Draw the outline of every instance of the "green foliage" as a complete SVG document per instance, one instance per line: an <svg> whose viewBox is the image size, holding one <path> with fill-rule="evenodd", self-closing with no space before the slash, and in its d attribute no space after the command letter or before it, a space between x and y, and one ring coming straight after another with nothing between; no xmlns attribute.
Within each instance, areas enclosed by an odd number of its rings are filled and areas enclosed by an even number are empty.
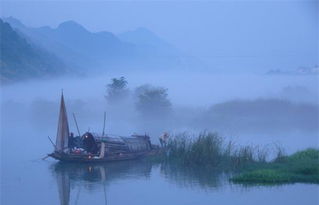
<svg viewBox="0 0 319 205"><path fill-rule="evenodd" d="M291 176L281 172L277 170L267 169L259 169L261 170L256 170L249 172L241 174L233 178L232 179L233 182L237 182L254 183L281 183L290 182L291 180Z"/></svg>
<svg viewBox="0 0 319 205"><path fill-rule="evenodd" d="M240 183L293 183L297 182L314 183L319 183L319 150L311 148L301 151L295 153L289 156L282 156L279 158L277 157L274 161L267 163L256 165L251 166L247 168L244 172L230 179L233 181Z"/></svg>
<svg viewBox="0 0 319 205"><path fill-rule="evenodd" d="M294 161L307 160L317 160L318 162L319 158L319 151L318 149L310 148L308 149L294 153L294 154L288 157L288 160Z"/></svg>

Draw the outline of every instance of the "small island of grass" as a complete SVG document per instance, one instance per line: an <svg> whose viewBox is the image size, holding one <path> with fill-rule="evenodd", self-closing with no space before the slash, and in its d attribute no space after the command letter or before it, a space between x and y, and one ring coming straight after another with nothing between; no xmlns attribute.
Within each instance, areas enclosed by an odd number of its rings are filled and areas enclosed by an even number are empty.
<svg viewBox="0 0 319 205"><path fill-rule="evenodd" d="M314 183L319 184L319 149L311 148L300 151L288 156L284 154L283 149L277 146L273 149L269 149L256 146L240 146L231 141L227 141L216 133L208 133L204 132L197 136L191 136L185 133L174 136L172 136L167 145L166 152L155 160L172 164L178 164L189 167L195 167L198 169L203 169L218 170L225 173L231 173L230 181L234 183L249 184L271 184L294 183ZM276 157L269 161L269 154Z"/></svg>
<svg viewBox="0 0 319 205"><path fill-rule="evenodd" d="M245 171L231 178L230 180L236 183L254 183L258 184L281 183L319 183L319 149L307 149L302 151L297 152L289 156L284 156L277 158L271 162L266 163L254 164L248 166Z"/></svg>

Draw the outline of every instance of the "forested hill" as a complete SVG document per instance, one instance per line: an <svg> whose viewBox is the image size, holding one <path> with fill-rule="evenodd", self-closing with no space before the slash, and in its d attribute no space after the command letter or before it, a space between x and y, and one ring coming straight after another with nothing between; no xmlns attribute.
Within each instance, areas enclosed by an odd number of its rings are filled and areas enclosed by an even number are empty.
<svg viewBox="0 0 319 205"><path fill-rule="evenodd" d="M54 28L48 26L38 27L28 27L18 20L12 17L2 19L9 23L12 27L22 33L38 45L53 53L67 64L88 73L96 71L99 73L101 72L119 69L131 70L134 69L145 69L149 70L160 69L171 69L180 66L180 53L172 46L159 37L154 33L145 29L139 29L132 31L123 33L118 35L108 31L94 32L87 29L82 25L74 21L67 21L63 22Z"/></svg>
<svg viewBox="0 0 319 205"><path fill-rule="evenodd" d="M0 68L1 82L6 83L30 78L43 77L47 76L48 77L54 76L66 73L67 71L66 65L58 58L54 55L43 49L38 47L27 40L23 35L12 29L12 27L7 23L0 19L0 47L1 51L0 58Z"/></svg>

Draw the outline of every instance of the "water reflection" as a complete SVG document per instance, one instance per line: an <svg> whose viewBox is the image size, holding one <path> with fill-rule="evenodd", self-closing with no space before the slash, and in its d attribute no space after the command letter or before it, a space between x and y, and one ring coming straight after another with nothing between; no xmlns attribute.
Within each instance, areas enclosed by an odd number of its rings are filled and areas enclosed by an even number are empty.
<svg viewBox="0 0 319 205"><path fill-rule="evenodd" d="M171 163L162 163L160 166L161 172L169 181L183 187L195 188L208 189L215 189L219 188L226 183L228 183L229 173L221 170L210 167L192 166L184 166L178 165Z"/></svg>
<svg viewBox="0 0 319 205"><path fill-rule="evenodd" d="M116 180L124 180L130 178L138 179L139 178L149 178L153 164L149 162L135 161L130 161L126 162L120 162L108 164L74 164L58 163L54 164L51 168L56 179L57 183L60 201L61 205L70 205L70 199L71 189L77 189L77 193L75 196L75 203L76 205L78 200L82 189L92 191L103 188L105 200L105 205L107 202L106 191L105 187L110 183Z"/></svg>
<svg viewBox="0 0 319 205"><path fill-rule="evenodd" d="M67 172L61 170L61 172L57 172L56 179L57 177L57 182L59 194L60 202L61 205L69 205L70 195L70 178Z"/></svg>
<svg viewBox="0 0 319 205"><path fill-rule="evenodd" d="M201 204L210 204L213 199L228 204L233 203L232 197L238 198L238 204L252 204L262 196L267 197L271 196L274 203L283 200L292 204L300 204L297 198L291 198L291 192L300 192L303 188L308 190L305 196L301 197L308 202L303 204L313 204L318 201L315 197L318 192L318 187L314 186L297 184L267 187L261 186L248 187L241 185L231 184L228 180L230 173L211 168L205 168L197 166L188 167L166 162L162 163L151 162L146 160L139 161L130 161L107 164L72 164L56 163L51 166L52 173L57 183L60 205L81 204L143 204L146 202L153 204L191 204L186 202L193 202L197 200L204 202ZM243 194L248 196L241 198ZM250 202L246 202L249 198Z"/></svg>
<svg viewBox="0 0 319 205"><path fill-rule="evenodd" d="M200 168L196 166L190 167L180 166L170 163L158 163L147 161L128 161L124 162L120 162L108 164L74 164L56 163L51 168L55 177L57 182L60 201L61 205L70 205L70 194L73 193L72 190L77 190L74 196L76 205L82 189L91 192L103 188L105 204L107 201L106 187L117 180L140 179L149 180L154 171L154 175L159 174L160 178L165 178L167 182L183 187L207 189L216 189L220 187L225 183L228 183L228 174L217 170Z"/></svg>

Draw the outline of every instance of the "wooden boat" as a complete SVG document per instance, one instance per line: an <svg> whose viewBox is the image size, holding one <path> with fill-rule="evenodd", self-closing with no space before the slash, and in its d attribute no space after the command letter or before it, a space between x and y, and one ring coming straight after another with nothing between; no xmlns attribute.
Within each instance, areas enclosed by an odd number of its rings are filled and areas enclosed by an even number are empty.
<svg viewBox="0 0 319 205"><path fill-rule="evenodd" d="M48 155L48 156L60 161L67 162L87 163L96 162L109 162L126 160L130 160L152 155L156 155L162 151L159 146L151 144L150 137L147 135L133 135L129 137L115 136L111 136L104 133L100 135L95 133L89 132L74 137L73 133L69 132L69 127L65 103L63 94L62 92L61 98L60 109L56 142L55 144L51 141L54 146L54 152Z"/></svg>
<svg viewBox="0 0 319 205"><path fill-rule="evenodd" d="M88 154L69 154L54 152L48 155L51 157L58 160L65 162L78 162L82 163L101 162L110 162L117 161L130 160L137 159L141 157L149 156L154 155L159 153L159 152L158 148L157 150L148 151L148 152L127 153L123 153L116 155L109 155L102 158L100 158L96 155Z"/></svg>

